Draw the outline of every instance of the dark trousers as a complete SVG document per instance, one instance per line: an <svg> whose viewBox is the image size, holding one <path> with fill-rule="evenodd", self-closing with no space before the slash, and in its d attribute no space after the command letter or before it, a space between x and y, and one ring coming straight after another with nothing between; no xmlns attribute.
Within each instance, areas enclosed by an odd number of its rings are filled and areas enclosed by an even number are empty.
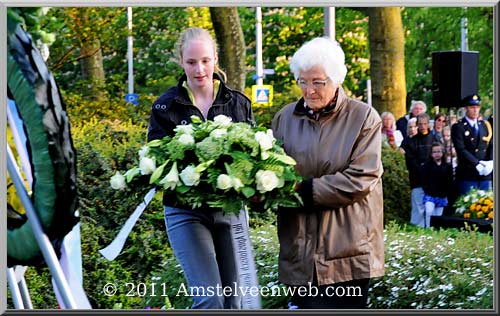
<svg viewBox="0 0 500 316"><path fill-rule="evenodd" d="M293 305L295 305L300 309L364 309L367 307L367 303L369 284L370 279L361 279L359 280L355 280L327 285L318 286L316 280L313 281L313 286L318 289L317 295L299 295L297 291L294 294L291 299Z"/></svg>

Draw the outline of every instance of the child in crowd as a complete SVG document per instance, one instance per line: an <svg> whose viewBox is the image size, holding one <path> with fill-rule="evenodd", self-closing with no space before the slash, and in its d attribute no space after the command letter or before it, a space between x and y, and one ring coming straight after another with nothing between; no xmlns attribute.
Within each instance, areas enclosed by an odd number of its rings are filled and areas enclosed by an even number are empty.
<svg viewBox="0 0 500 316"><path fill-rule="evenodd" d="M424 192L423 202L425 207L423 217L424 223L422 223L424 227L430 227L430 220L431 216L441 216L443 212L443 208L448 205L448 191L452 185L453 177L451 165L446 162L444 146L438 142L433 142L431 149L431 159L425 163L422 169L423 188Z"/></svg>
<svg viewBox="0 0 500 316"><path fill-rule="evenodd" d="M454 174L455 170L455 169L457 165L457 159L456 152L455 148L451 139L451 127L449 126L444 126L442 132L443 142L445 149L445 156L446 162L452 165L453 171Z"/></svg>
<svg viewBox="0 0 500 316"><path fill-rule="evenodd" d="M404 155L405 153L405 148L407 145L410 138L411 138L418 133L418 130L417 121L416 117L413 117L408 120L407 129L407 134L406 138L404 138L401 144L399 149L402 154Z"/></svg>

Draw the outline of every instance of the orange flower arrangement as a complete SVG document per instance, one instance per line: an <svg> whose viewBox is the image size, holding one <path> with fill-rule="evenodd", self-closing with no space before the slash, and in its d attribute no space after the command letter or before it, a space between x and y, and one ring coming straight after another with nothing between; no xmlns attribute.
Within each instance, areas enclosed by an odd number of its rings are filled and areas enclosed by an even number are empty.
<svg viewBox="0 0 500 316"><path fill-rule="evenodd" d="M494 199L492 190L487 191L474 189L471 189L467 194L460 196L457 200L454 205L456 208L456 214L464 218L471 219L482 219L493 220L494 214Z"/></svg>

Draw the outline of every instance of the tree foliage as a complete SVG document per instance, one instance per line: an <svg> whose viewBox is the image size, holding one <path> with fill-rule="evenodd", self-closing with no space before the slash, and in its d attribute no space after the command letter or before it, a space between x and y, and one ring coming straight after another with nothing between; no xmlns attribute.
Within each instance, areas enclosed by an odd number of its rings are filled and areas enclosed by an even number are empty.
<svg viewBox="0 0 500 316"><path fill-rule="evenodd" d="M431 59L433 51L460 50L460 26L462 15L468 18L469 50L479 51L479 92L486 107L491 106L493 93L493 7L472 7L465 9L457 7L402 7L401 11L404 33L406 96L406 108L412 99L422 99L432 106L432 84ZM181 71L176 61L174 46L180 31L190 26L207 27L215 37L209 10L205 7L134 7L133 12L134 60L135 91L141 95L158 95L175 83ZM288 67L288 62L295 51L306 41L323 34L323 7L263 7L263 68L275 69L275 74L266 76L264 83L273 85L277 102L285 103L299 95ZM366 82L370 78L369 17L357 8L337 7L335 11L336 38L345 50L348 73L344 85L349 95L367 101ZM80 91L82 77L78 62L79 52L76 38L70 28L72 21L64 13L65 8L51 8L45 16L36 14L38 23L26 23L30 31L36 32L37 27L47 34L53 34L56 40L50 47L49 64L63 90ZM100 40L107 86L106 90L112 95L124 95L127 87L127 18L125 8L94 8L93 14L97 16L97 33ZM247 89L256 82L251 78L255 73L255 7L237 7L246 45L245 71ZM106 24L101 22L110 17L112 11L115 16ZM30 8L16 8L26 12Z"/></svg>
<svg viewBox="0 0 500 316"><path fill-rule="evenodd" d="M424 100L428 105L432 105L432 52L439 51L461 50L461 23L462 17L467 17L468 23L468 45L469 51L479 51L479 92L486 107L491 107L493 100L493 9L489 7L450 8L436 7L420 8L411 7L402 9L402 15L405 31L405 68L408 94L407 101L407 108L412 99Z"/></svg>

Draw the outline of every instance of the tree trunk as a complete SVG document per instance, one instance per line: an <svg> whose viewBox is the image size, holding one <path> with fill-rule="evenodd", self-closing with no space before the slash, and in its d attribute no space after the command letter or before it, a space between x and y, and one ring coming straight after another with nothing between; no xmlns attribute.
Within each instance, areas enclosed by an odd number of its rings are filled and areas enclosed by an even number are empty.
<svg viewBox="0 0 500 316"><path fill-rule="evenodd" d="M82 92L87 96L95 100L101 100L105 98L105 75L101 47L98 30L94 30L95 22L92 17L93 13L92 8L68 8L64 10L73 18L70 26L78 40L80 48L80 54L79 58L82 75L83 80L87 83L87 90Z"/></svg>
<svg viewBox="0 0 500 316"><path fill-rule="evenodd" d="M100 42L97 38L83 43L80 48L80 55L83 57L80 61L81 68L83 80L87 81L89 85L89 96L95 96L96 99L104 98L105 76Z"/></svg>
<svg viewBox="0 0 500 316"><path fill-rule="evenodd" d="M389 111L393 113L396 119L404 115L406 111L406 86L404 62L404 35L400 7L374 7L365 9L369 17L370 68L372 87L372 104L380 112Z"/></svg>
<svg viewBox="0 0 500 316"><path fill-rule="evenodd" d="M246 57L245 44L242 28L240 22L239 15L236 7L210 7L210 12L214 30L219 48L219 63L221 68L227 75L227 81L228 85L237 90L244 91L246 74L245 67L245 61Z"/></svg>

